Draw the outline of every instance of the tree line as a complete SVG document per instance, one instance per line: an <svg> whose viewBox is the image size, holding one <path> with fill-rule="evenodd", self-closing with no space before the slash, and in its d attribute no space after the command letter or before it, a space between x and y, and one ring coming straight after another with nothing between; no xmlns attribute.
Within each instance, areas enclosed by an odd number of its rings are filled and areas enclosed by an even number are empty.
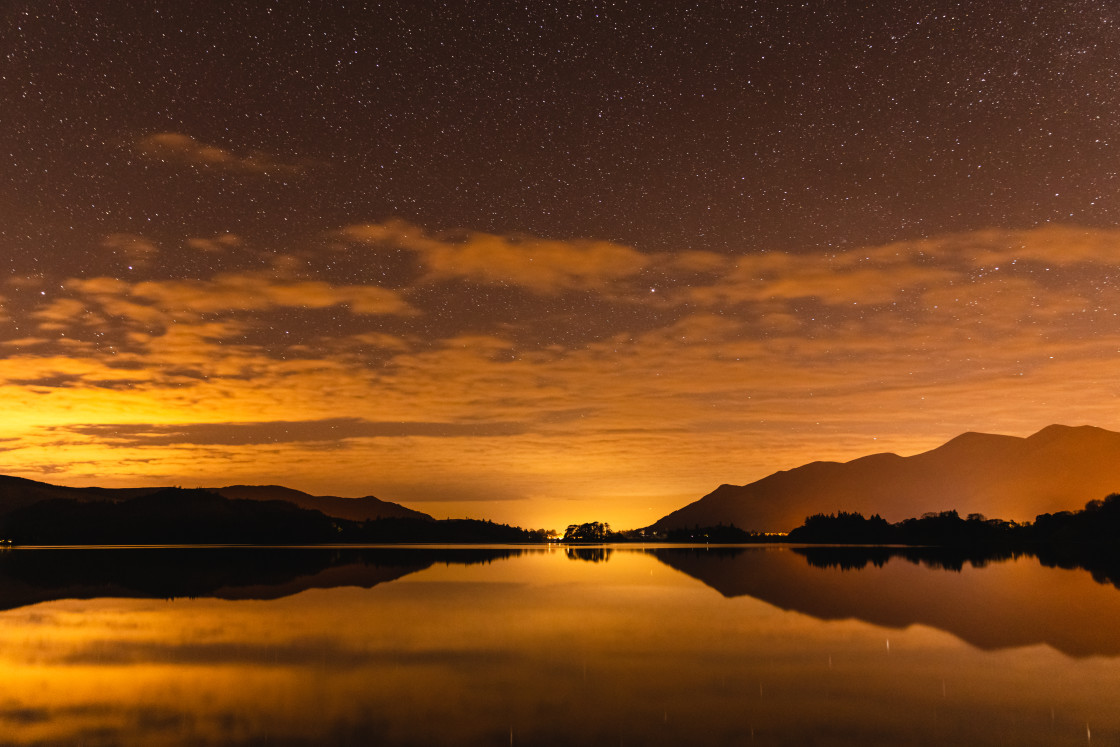
<svg viewBox="0 0 1120 747"><path fill-rule="evenodd" d="M963 518L954 510L930 513L891 524L877 514L867 517L858 512L840 512L833 514L817 514L807 517L804 524L789 532L786 540L790 542L820 544L842 544L972 546L1019 548L1072 544L1101 546L1115 544L1120 537L1120 494L1112 494L1101 500L1089 501L1082 510L1040 514L1033 522L1020 523L998 519L990 519L978 513L972 513Z"/></svg>

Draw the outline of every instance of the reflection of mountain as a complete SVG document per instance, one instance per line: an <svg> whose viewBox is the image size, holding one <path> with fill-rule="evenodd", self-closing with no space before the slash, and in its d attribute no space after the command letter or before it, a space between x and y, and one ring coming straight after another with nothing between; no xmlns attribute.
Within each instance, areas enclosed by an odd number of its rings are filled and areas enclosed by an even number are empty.
<svg viewBox="0 0 1120 747"><path fill-rule="evenodd" d="M396 548L178 548L167 548L11 550L0 552L0 609L9 609L45 601L107 597L136 598L214 597L224 599L276 599L314 588L356 587L369 588L425 569L436 563L474 564L509 558L523 551L514 549Z"/></svg>
<svg viewBox="0 0 1120 747"><path fill-rule="evenodd" d="M1050 426L1028 438L971 433L966 433L929 452L907 457L881 453L845 463L816 462L772 475L745 486L724 485L703 498L660 519L652 526L656 529L730 524L752 531L790 531L812 514L854 510L867 515L878 513L891 522L933 511L956 509L963 515L974 512L1009 520L1032 520L1038 514L1079 508L1089 501L1120 490L1120 434L1092 427Z"/></svg>
<svg viewBox="0 0 1120 747"><path fill-rule="evenodd" d="M368 496L361 498L343 498L331 496L315 496L296 490L280 486L251 486L237 485L207 489L226 498L265 501L283 500L304 509L317 510L329 516L357 521L382 518L407 518L431 520L431 516L394 503ZM19 507L50 499L66 499L84 501L123 501L156 493L165 489L161 487L114 489L92 487L86 488L63 487L16 477L0 475L0 513L5 513Z"/></svg>
<svg viewBox="0 0 1120 747"><path fill-rule="evenodd" d="M930 549L895 551L887 548L796 548L773 547L704 549L668 548L647 550L660 561L705 583L727 597L750 596L780 608L827 620L856 619L881 626L901 629L916 624L939 628L983 650L1046 644L1072 656L1120 655L1120 595L1114 587L1098 583L1085 571L1045 568L1029 556L1014 562L995 561L980 569L973 565L984 560L940 554Z"/></svg>

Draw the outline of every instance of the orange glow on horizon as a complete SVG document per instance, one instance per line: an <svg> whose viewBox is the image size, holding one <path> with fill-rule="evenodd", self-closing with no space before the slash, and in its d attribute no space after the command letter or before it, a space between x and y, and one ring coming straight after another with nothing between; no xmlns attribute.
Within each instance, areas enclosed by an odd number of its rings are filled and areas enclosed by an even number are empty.
<svg viewBox="0 0 1120 747"><path fill-rule="evenodd" d="M11 414L0 428L5 473L76 486L283 484L316 494L375 495L443 517L461 515L545 528L598 519L621 529L644 525L725 483L741 484L816 459L845 460L880 451L916 454L969 429L1025 436L1052 422L1117 428L1114 365L1120 350L1119 306L1092 278L1114 262L1118 232L1054 226L1027 232L982 232L851 250L828 258L776 253L727 257L696 252L646 254L607 242L514 242L481 233L451 240L401 223L344 228L338 262L369 262L390 248L428 269L391 288L307 280L301 255L277 257L272 272L226 272L186 281L67 278L54 287L23 277L5 283L3 312L24 335L1 343L0 392ZM475 293L513 293L521 322L507 323L501 309L475 311L463 324L435 323L444 302L468 306ZM228 241L207 248L211 255L241 251L241 242ZM554 313L533 313L541 305L561 304ZM159 257L160 246L146 242L148 255Z"/></svg>

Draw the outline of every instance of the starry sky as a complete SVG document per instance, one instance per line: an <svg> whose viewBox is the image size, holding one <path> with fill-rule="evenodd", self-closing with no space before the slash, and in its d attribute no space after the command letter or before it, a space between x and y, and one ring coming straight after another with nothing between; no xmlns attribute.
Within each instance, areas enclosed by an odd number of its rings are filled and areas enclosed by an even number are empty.
<svg viewBox="0 0 1120 747"><path fill-rule="evenodd" d="M554 528L596 519L620 528L643 526L724 483L741 484L808 461L927 450L968 429L1025 436L1053 422L1119 429L1120 297L1120 5L1086 0L1003 2L430 2L243 3L0 1L0 402L0 472L72 486L282 484L317 494L374 495L432 513Z"/></svg>

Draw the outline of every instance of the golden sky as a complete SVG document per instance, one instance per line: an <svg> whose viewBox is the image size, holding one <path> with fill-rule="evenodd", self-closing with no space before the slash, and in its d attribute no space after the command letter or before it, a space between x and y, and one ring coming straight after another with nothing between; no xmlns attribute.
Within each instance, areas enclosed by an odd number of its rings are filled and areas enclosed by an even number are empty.
<svg viewBox="0 0 1120 747"><path fill-rule="evenodd" d="M17 0L0 7L0 174L0 472L71 485L280 483L315 494L374 495L442 516L473 516L549 529L597 519L621 528L644 526L723 483L745 483L813 459L848 459L876 451L921 452L970 429L1026 436L1051 423L1119 428L1120 258L1120 19L1110 3L967 3L945 0L900 7L840 3L666 4L385 2L371 5L145 3L63 5Z"/></svg>
<svg viewBox="0 0 1120 747"><path fill-rule="evenodd" d="M132 280L130 274L8 278L3 285L4 322L15 333L2 343L0 393L9 410L0 431L6 473L71 485L104 485L279 483L317 494L375 495L438 515L484 517L523 525L561 527L573 521L606 520L619 527L644 525L725 482L742 483L816 459L847 459L882 450L914 454L968 430L1027 435L1053 422L1120 428L1114 370L1120 353L1120 308L1113 282L1120 232L1062 225L1023 231L983 231L820 254L766 253L726 255L694 250L653 253L602 240L559 241L462 231L437 234L403 222L347 225L307 238L307 249L270 253L237 235L185 236L173 247L141 236L107 236L99 248L152 271L171 253L198 252L214 270L196 277Z"/></svg>

